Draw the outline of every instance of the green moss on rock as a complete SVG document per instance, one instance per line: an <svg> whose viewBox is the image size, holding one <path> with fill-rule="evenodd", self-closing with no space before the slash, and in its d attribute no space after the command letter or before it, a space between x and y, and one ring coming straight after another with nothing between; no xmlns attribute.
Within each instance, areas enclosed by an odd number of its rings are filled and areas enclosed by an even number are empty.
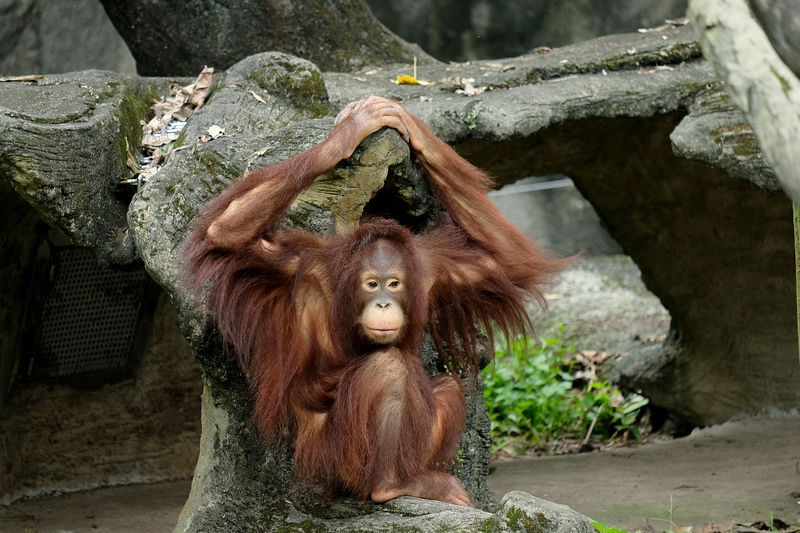
<svg viewBox="0 0 800 533"><path fill-rule="evenodd" d="M522 510L514 506L510 506L506 513L506 524L513 532L536 533L540 533L547 530L548 520L544 513L538 512L533 514L533 516L529 515Z"/></svg>
<svg viewBox="0 0 800 533"><path fill-rule="evenodd" d="M249 73L245 78L269 94L289 100L293 106L305 112L312 118L319 118L329 115L328 102L328 94L321 73L313 67L286 60L277 60L265 64L260 68Z"/></svg>

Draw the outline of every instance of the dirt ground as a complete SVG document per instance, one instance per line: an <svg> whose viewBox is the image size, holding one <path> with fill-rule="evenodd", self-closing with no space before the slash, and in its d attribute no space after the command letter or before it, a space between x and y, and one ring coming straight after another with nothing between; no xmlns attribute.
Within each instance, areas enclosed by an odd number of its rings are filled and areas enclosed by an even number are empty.
<svg viewBox="0 0 800 533"><path fill-rule="evenodd" d="M599 522L629 531L663 531L671 528L691 526L696 533L712 523L728 526L769 520L769 515L797 527L800 511L800 417L735 421L700 430L687 437L638 447L575 455L517 459L495 463L496 471L488 477L489 489L497 496L513 489L520 489L542 498L567 505Z"/></svg>
<svg viewBox="0 0 800 533"><path fill-rule="evenodd" d="M602 523L629 531L656 531L692 526L695 533L699 533L709 524L732 525L768 521L770 516L797 526L800 510L800 415L795 416L742 420L698 430L688 437L647 445L583 454L519 459L495 462L496 471L487 478L490 490L498 499L509 490L523 490L545 499L566 505ZM558 322L568 324L562 334L571 342L580 342L578 348L621 353L634 351L646 340L664 335L670 318L657 299L646 291L631 260L620 256L586 261L565 274L566 283L551 293L551 315L543 319L539 329L544 335L556 330ZM0 509L0 533L142 533L171 533L191 487L188 481L117 487L36 500L20 501Z"/></svg>
<svg viewBox="0 0 800 533"><path fill-rule="evenodd" d="M731 422L704 429L684 438L637 447L574 455L518 459L496 462L496 470L489 477L489 488L498 499L509 490L524 490L542 498L564 504L600 522L629 531L664 531L672 521L676 527L692 526L695 533L700 533L706 525L715 523L727 526L768 520L771 515L787 523L797 523L800 512L800 418L775 418ZM0 533L106 533L172 532L190 488L189 480L170 483L117 487L36 500L20 501L0 510Z"/></svg>

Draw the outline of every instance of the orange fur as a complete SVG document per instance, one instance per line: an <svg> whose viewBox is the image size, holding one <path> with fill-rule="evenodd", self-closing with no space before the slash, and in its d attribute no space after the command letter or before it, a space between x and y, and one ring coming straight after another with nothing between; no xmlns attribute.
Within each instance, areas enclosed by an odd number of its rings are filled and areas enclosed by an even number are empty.
<svg viewBox="0 0 800 533"><path fill-rule="evenodd" d="M545 303L538 285L552 280L566 262L548 255L506 221L485 194L491 180L434 136L424 123L393 102L374 97L348 106L325 141L304 153L256 171L238 181L204 208L183 248L182 283L198 295L210 279L214 279L206 298L224 338L233 347L243 368L249 373L255 399L254 417L265 440L273 440L282 427L296 428L295 476L299 481L322 484L332 493L349 493L381 501L403 493L468 505L470 500L456 479L444 473L451 467L467 413L460 382L448 375L426 376L419 357L425 331L430 333L449 368L477 373L477 348L481 332L526 333L531 327L524 303L530 298ZM417 237L390 219L363 223L349 235L321 239L301 230L279 229L292 200L318 176L349 155L361 140L384 125L396 128L405 136L422 164L435 192L450 218L430 234ZM406 322L391 346L377 346L357 330L363 300L356 295L365 255L379 241L399 251L406 294L400 300Z"/></svg>

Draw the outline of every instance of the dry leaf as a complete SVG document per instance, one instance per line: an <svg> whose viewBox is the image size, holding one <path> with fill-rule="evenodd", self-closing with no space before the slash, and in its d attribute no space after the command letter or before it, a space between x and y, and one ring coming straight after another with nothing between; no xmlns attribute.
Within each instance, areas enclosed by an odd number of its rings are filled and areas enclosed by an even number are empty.
<svg viewBox="0 0 800 533"><path fill-rule="evenodd" d="M684 26L689 24L689 19L685 17L678 19L666 19L665 22L666 24L656 27L652 28L639 28L637 32L642 33L659 32L670 29L680 26ZM662 37L665 39L668 37L664 36Z"/></svg>
<svg viewBox="0 0 800 533"><path fill-rule="evenodd" d="M582 350L576 354L576 358L580 361L585 364L597 364L601 363L613 355L611 352L601 352L594 350Z"/></svg>
<svg viewBox="0 0 800 533"><path fill-rule="evenodd" d="M455 92L458 94L469 96L475 96L481 94L487 90L487 87L474 87L470 81L466 79L462 79L462 85L463 89L457 89Z"/></svg>
<svg viewBox="0 0 800 533"><path fill-rule="evenodd" d="M188 98L188 104L195 107L196 109L200 109L204 104L208 94L213 80L214 69L206 66L198 77L194 84L194 88Z"/></svg>
<svg viewBox="0 0 800 533"><path fill-rule="evenodd" d="M260 157L266 153L267 151L271 150L275 147L273 146L268 146L260 149L256 151L251 154L252 157Z"/></svg>
<svg viewBox="0 0 800 533"><path fill-rule="evenodd" d="M171 85L169 89L169 95L150 106L155 116L148 122L141 121L143 135L141 143L144 148L143 166L137 172L136 161L129 152L128 166L135 174L134 178L123 180L123 183L141 185L161 170L161 163L172 153L192 147L188 145L177 147L177 141L188 119L195 109L199 109L205 102L211 87L214 69L205 67L194 83L187 86ZM217 126L212 126L208 141L225 135L225 131Z"/></svg>
<svg viewBox="0 0 800 533"><path fill-rule="evenodd" d="M656 342L662 342L666 341L667 335L665 334L655 336L647 337L642 340L642 344Z"/></svg>
<svg viewBox="0 0 800 533"><path fill-rule="evenodd" d="M259 95L253 91L252 90L248 90L248 94L249 92L255 99L261 103L266 104L268 103Z"/></svg>
<svg viewBox="0 0 800 533"><path fill-rule="evenodd" d="M421 85L432 85L435 83L416 79L415 77L407 75L402 76L397 76L397 80L392 83L402 84Z"/></svg>
<svg viewBox="0 0 800 533"><path fill-rule="evenodd" d="M217 125L213 125L208 128L208 134L214 139L218 138L225 135L225 130Z"/></svg>
<svg viewBox="0 0 800 533"><path fill-rule="evenodd" d="M132 153L127 138L125 138L126 150L126 165L135 175L141 172L141 166L136 162L135 158Z"/></svg>
<svg viewBox="0 0 800 533"><path fill-rule="evenodd" d="M688 25L690 21L687 17L681 17L683 18L675 19L666 19L665 22L672 25L677 26L683 26Z"/></svg>
<svg viewBox="0 0 800 533"><path fill-rule="evenodd" d="M246 167L248 171L252 162L258 158L262 156L268 151L273 149L273 146L266 146L254 152L247 157L247 162Z"/></svg>
<svg viewBox="0 0 800 533"><path fill-rule="evenodd" d="M213 125L208 128L207 133L200 136L201 142L206 143L212 140L217 139L221 137L231 137L234 135L226 135L225 130L216 125Z"/></svg>
<svg viewBox="0 0 800 533"><path fill-rule="evenodd" d="M0 78L0 82L30 82L45 78L43 75L29 75L27 76L17 76L2 78Z"/></svg>
<svg viewBox="0 0 800 533"><path fill-rule="evenodd" d="M161 135L159 131L155 132L151 131L147 131L147 132L143 134L142 143L143 146L151 148L157 148L169 142L169 138L165 135Z"/></svg>
<svg viewBox="0 0 800 533"><path fill-rule="evenodd" d="M174 119L182 121L186 121L192 115L194 110L188 105L185 105L175 110L170 114L172 119Z"/></svg>

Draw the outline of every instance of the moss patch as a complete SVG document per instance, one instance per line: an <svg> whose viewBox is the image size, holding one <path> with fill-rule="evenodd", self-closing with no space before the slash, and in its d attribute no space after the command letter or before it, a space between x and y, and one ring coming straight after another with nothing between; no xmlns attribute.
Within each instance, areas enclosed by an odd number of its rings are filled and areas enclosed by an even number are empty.
<svg viewBox="0 0 800 533"><path fill-rule="evenodd" d="M774 66L771 66L770 69L773 74L779 81L784 94L788 94L791 89L791 85L787 79L780 75L777 71Z"/></svg>
<svg viewBox="0 0 800 533"><path fill-rule="evenodd" d="M531 516L517 507L511 506L506 513L506 524L512 531L528 533L539 533L548 530L548 520L544 514L540 512L535 513Z"/></svg>
<svg viewBox="0 0 800 533"><path fill-rule="evenodd" d="M313 67L291 61L277 60L266 64L262 67L249 73L246 77L248 81L253 83L270 95L286 99L296 108L313 118L320 118L330 114L327 91L321 73Z"/></svg>
<svg viewBox="0 0 800 533"><path fill-rule="evenodd" d="M584 64L568 63L561 64L557 67L551 67L535 68L528 71L523 79L510 80L503 83L504 87L533 83L559 77L584 74L593 74L610 71L637 70L643 68L679 64L686 61L699 59L703 56L696 41L691 43L679 43L664 49L642 53L627 54L627 53L609 57L596 62L589 62Z"/></svg>

